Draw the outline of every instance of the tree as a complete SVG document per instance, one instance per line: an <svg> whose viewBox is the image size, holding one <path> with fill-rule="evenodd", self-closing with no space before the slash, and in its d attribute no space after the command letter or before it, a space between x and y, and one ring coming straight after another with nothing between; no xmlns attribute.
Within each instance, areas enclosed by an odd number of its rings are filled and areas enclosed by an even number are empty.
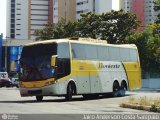
<svg viewBox="0 0 160 120"><path fill-rule="evenodd" d="M108 35L108 39L110 43L124 43L125 37L131 34L139 25L139 21L137 19L135 14L129 13L123 13L122 9L121 11L111 11L110 13L102 14L103 21L110 21L109 24L110 27L108 32L107 29L102 29L105 30L100 32L107 33L106 36L107 37Z"/></svg>
<svg viewBox="0 0 160 120"><path fill-rule="evenodd" d="M75 21L69 21L67 22L63 19L61 19L57 24L51 23L53 24L46 24L44 28L42 29L40 29L36 30L34 34L37 36L36 40L46 40L53 39L64 38L74 36L76 36L76 28L77 22Z"/></svg>
<svg viewBox="0 0 160 120"><path fill-rule="evenodd" d="M89 12L85 14L81 14L81 16L82 18L78 20L77 29L77 36L82 37L90 37L95 39L100 36L99 33L100 26L101 22L101 16L99 15L94 14L94 13Z"/></svg>
<svg viewBox="0 0 160 120"><path fill-rule="evenodd" d="M63 19L61 19L56 25L53 32L54 36L55 39L62 38L64 38L76 36L76 30L77 22L75 21L69 21L67 22Z"/></svg>
<svg viewBox="0 0 160 120"><path fill-rule="evenodd" d="M142 69L146 72L160 72L160 39L158 34L156 33L154 33L154 28L155 24L152 24L147 26L145 31L143 32L136 32L133 34L127 37L126 36L126 40L125 43L134 44L138 47L139 53ZM157 26L159 26L158 24Z"/></svg>
<svg viewBox="0 0 160 120"><path fill-rule="evenodd" d="M139 24L139 23L137 20L135 15L130 13L123 13L122 9L121 11L112 11L108 13L99 14L95 14L90 12L85 14L81 14L81 16L82 18L77 21L70 21L66 22L66 21L62 19L58 24L54 24L46 26L48 28L45 28L41 30L36 30L39 31L34 33L38 36L39 36L38 39L44 39L44 40L48 38L49 39L56 38L75 37L88 37L97 39L101 39L106 40L110 43L124 43L124 41L125 37L133 32L133 30L137 28ZM47 36L47 31L49 35Z"/></svg>
<svg viewBox="0 0 160 120"><path fill-rule="evenodd" d="M55 38L54 37L54 33L53 35L55 24L46 24L44 28L45 29L41 29L35 30L35 33L33 33L37 36L36 40L47 40Z"/></svg>
<svg viewBox="0 0 160 120"><path fill-rule="evenodd" d="M131 34L133 30L137 28L139 26L139 22L137 20L136 15L135 15L131 13L125 13L121 10L122 11L112 11L104 14L104 13L100 15L96 15L96 14L90 12L86 14L82 14L81 16L82 18L78 21L78 25L77 29L79 32L78 36L85 37L97 38L101 39L105 39L110 43L114 43L112 44L118 43L122 43L127 35Z"/></svg>

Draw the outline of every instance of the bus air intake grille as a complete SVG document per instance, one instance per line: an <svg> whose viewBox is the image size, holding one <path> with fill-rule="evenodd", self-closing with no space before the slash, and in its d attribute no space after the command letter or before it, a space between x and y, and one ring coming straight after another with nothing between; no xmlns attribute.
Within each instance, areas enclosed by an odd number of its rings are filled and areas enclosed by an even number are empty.
<svg viewBox="0 0 160 120"><path fill-rule="evenodd" d="M28 94L41 94L42 92L42 90L30 90L29 89Z"/></svg>

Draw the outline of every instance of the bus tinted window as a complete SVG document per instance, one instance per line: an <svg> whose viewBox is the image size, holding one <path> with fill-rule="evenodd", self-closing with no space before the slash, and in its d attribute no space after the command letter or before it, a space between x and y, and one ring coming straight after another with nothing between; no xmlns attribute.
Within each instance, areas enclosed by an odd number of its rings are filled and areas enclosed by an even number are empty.
<svg viewBox="0 0 160 120"><path fill-rule="evenodd" d="M120 48L120 61L129 61L130 59L130 49L126 48Z"/></svg>
<svg viewBox="0 0 160 120"><path fill-rule="evenodd" d="M136 49L130 49L130 61L135 61L133 62L138 61L138 54Z"/></svg>
<svg viewBox="0 0 160 120"><path fill-rule="evenodd" d="M119 48L117 47L109 47L109 52L110 60L115 61L120 61Z"/></svg>
<svg viewBox="0 0 160 120"><path fill-rule="evenodd" d="M107 60L109 60L108 47L104 46L97 46L98 55L98 59L102 61Z"/></svg>
<svg viewBox="0 0 160 120"><path fill-rule="evenodd" d="M62 43L58 44L58 58L69 58L69 44L67 43Z"/></svg>
<svg viewBox="0 0 160 120"><path fill-rule="evenodd" d="M86 59L97 59L97 47L94 45L85 45L86 55Z"/></svg>
<svg viewBox="0 0 160 120"><path fill-rule="evenodd" d="M72 43L72 56L73 58L82 59L86 59L85 54L85 45L80 44Z"/></svg>

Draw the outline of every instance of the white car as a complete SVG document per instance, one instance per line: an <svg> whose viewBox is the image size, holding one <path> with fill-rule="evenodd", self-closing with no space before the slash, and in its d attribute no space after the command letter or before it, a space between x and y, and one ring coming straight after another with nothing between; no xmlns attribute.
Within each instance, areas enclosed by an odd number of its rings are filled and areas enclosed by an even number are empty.
<svg viewBox="0 0 160 120"><path fill-rule="evenodd" d="M0 72L0 80L9 80L10 82L9 76L8 78L8 73L6 72Z"/></svg>

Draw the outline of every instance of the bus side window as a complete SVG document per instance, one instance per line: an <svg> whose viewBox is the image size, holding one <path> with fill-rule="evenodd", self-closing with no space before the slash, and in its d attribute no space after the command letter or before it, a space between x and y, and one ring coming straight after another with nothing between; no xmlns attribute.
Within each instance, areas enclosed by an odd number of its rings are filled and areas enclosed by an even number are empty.
<svg viewBox="0 0 160 120"><path fill-rule="evenodd" d="M130 49L126 48L120 48L120 61L125 61L123 62L127 61L130 61Z"/></svg>
<svg viewBox="0 0 160 120"><path fill-rule="evenodd" d="M75 50L73 48L72 51L72 58L76 58Z"/></svg>

